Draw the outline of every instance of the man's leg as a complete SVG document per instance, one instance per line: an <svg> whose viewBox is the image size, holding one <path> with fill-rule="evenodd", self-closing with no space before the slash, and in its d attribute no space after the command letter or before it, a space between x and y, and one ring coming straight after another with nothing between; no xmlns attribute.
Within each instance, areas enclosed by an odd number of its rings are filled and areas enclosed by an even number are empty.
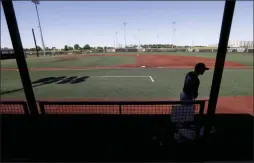
<svg viewBox="0 0 254 163"><path fill-rule="evenodd" d="M194 117L195 111L194 111L195 109L193 104L182 104L182 108L178 108L183 110L181 110L176 111L178 112L177 117L178 115L180 119L185 122L182 122L176 123L176 128L175 139L181 142L181 141L185 141L185 139L191 139L196 136L192 134L196 131L192 131L191 129L191 126L187 125L186 127L186 122L189 123L194 121ZM180 95L180 101L194 101L194 98L186 95L183 91Z"/></svg>

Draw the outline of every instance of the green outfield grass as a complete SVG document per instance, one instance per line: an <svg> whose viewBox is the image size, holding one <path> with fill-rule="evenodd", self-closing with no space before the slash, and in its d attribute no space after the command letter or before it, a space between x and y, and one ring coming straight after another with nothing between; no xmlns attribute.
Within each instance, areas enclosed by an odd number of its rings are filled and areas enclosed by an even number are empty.
<svg viewBox="0 0 254 163"><path fill-rule="evenodd" d="M182 88L184 76L190 69L118 69L114 70L97 70L63 71L30 71L31 80L35 81L42 78L51 77L90 76L82 82L74 84L66 83L68 84L58 84L54 83L48 84L33 84L34 88L33 88L37 99L45 98L48 99L65 99L88 98L101 98L124 99L157 99L178 98ZM220 96L253 96L253 69L225 69L224 72L220 92ZM17 71L1 71L1 99L25 99L19 74ZM199 93L201 97L208 97L209 95L212 79L213 71L211 70L206 73L205 75L200 77L201 83Z"/></svg>
<svg viewBox="0 0 254 163"><path fill-rule="evenodd" d="M31 80L34 81L44 78L51 77L69 77L74 76L78 77L87 76L89 77L82 82L73 84L58 84L54 83L44 84L41 83L33 84L35 94L37 98L54 98L58 99L81 98L101 98L124 99L155 99L178 98L182 89L184 76L190 69L158 69L147 68L145 69L128 69L86 70L38 71L30 71ZM47 57L31 58L27 58L27 61L29 68L66 68L90 66L108 66L122 64L134 64L136 60L134 56L91 56L82 58L82 57L75 60L59 60L59 57L45 56ZM221 96L253 96L253 69L225 69L224 71L220 93ZM1 98L18 98L25 99L20 77L18 71L1 71ZM213 69L201 77L200 97L208 97L212 81ZM253 66L253 55L250 54L228 53L227 60L239 62L245 65ZM180 55L206 57L215 59L216 53L193 53L175 52L173 53L158 53L156 54L173 55ZM1 63L1 68L17 68L16 60L3 60ZM138 54L136 53L127 53L130 54ZM139 53L142 54L150 54L148 53ZM153 55L157 53L149 53Z"/></svg>
<svg viewBox="0 0 254 163"><path fill-rule="evenodd" d="M49 56L45 56L47 57L41 56L43 57L35 58L36 57L31 58L27 58L28 69L29 68L49 68L47 67L54 68L60 68L75 67L94 66L109 66L121 64L135 64L136 60L135 57L131 56L96 56L82 57L75 60L59 60L59 56L53 56L55 57ZM12 59L13 60L2 60L1 63L1 68L17 68L17 65L16 60Z"/></svg>

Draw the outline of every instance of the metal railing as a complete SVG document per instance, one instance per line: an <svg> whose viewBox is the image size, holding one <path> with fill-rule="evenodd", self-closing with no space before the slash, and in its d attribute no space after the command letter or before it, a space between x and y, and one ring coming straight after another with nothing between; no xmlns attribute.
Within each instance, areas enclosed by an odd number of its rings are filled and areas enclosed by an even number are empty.
<svg viewBox="0 0 254 163"><path fill-rule="evenodd" d="M155 114L165 114L171 114L172 110L175 106L188 106L192 105L196 114L203 114L204 112L205 100L200 100L196 101L37 101L37 104L40 114L135 114L146 114L150 115ZM25 101L1 101L0 106L0 114L29 114L29 110ZM182 111L185 112L184 108Z"/></svg>

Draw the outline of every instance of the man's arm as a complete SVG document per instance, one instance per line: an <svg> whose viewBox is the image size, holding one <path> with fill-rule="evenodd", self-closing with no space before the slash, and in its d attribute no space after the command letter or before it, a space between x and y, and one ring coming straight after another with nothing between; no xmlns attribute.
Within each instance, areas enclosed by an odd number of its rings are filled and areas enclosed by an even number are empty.
<svg viewBox="0 0 254 163"><path fill-rule="evenodd" d="M194 98L195 96L195 100L198 96L199 82L199 80L198 80L195 85L195 91L196 89L195 94Z"/></svg>

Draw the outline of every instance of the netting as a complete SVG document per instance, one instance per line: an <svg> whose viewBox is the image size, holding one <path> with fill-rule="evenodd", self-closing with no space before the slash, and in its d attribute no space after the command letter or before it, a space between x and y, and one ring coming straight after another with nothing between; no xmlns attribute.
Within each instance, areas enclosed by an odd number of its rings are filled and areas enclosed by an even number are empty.
<svg viewBox="0 0 254 163"><path fill-rule="evenodd" d="M22 101L11 101L5 102L7 101L1 101L0 104L0 114L27 114L29 113L26 102Z"/></svg>
<svg viewBox="0 0 254 163"><path fill-rule="evenodd" d="M191 102L175 101L138 101L131 102L133 101L123 102L116 101L106 102L74 102L76 101L68 102L61 102L57 101L57 102L40 101L37 105L41 114L135 114L149 114L147 115L159 114L163 115L168 114L172 114L173 118L173 121L184 121L190 119L190 115L197 114L203 114L204 109L205 101L195 101ZM0 106L0 114L22 114L29 113L26 102L24 101L1 101ZM186 119L179 120L179 117Z"/></svg>
<svg viewBox="0 0 254 163"><path fill-rule="evenodd" d="M46 114L118 114L120 113L119 109L117 105L74 105L57 105L51 104L53 105L44 105L42 111Z"/></svg>
<svg viewBox="0 0 254 163"><path fill-rule="evenodd" d="M148 115L157 114L172 114L172 110L178 109L177 115L194 114L203 113L204 101L196 101L191 104L187 104L192 107L190 112L190 107L186 107L186 105L184 102L176 101L162 101L164 102L156 101L147 101L145 102L40 102L39 105L42 113L47 114L135 114L150 114Z"/></svg>

